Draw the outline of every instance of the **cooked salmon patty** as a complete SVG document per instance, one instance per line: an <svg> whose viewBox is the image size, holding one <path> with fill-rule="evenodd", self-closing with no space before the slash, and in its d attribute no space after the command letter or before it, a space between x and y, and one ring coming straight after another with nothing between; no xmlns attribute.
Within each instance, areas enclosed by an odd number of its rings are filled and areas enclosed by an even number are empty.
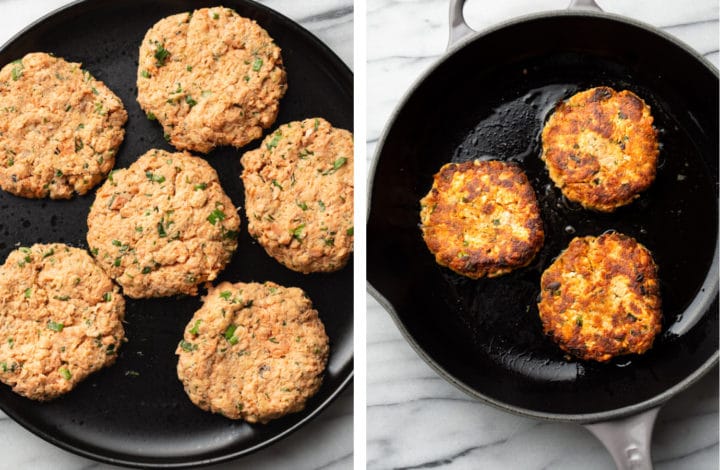
<svg viewBox="0 0 720 470"><path fill-rule="evenodd" d="M499 161L470 161L462 163L447 163L435 174L431 190L421 201L420 215L422 235L429 249L434 255L437 263L469 278L494 277L502 275L529 264L543 245L544 231L536 196L525 174L518 165Z"/></svg>
<svg viewBox="0 0 720 470"><path fill-rule="evenodd" d="M580 359L604 362L621 355L645 353L652 345L655 337L661 328L661 299L657 267L648 249L631 237L611 231L598 237L587 236L573 239L567 248L543 274L541 280L541 296L538 306L544 331L556 342L561 349Z"/></svg>
<svg viewBox="0 0 720 470"><path fill-rule="evenodd" d="M548 120L542 132L542 158L545 162L551 179L568 199L579 203L586 208L604 212L610 212L631 202L650 186L655 179L659 150L658 140L650 108L640 97L627 89L619 92L604 86L577 93L566 101L559 104Z"/></svg>
<svg viewBox="0 0 720 470"><path fill-rule="evenodd" d="M46 401L67 393L90 374L113 363L124 338L123 322L125 303L119 289L95 262L86 251L57 243L21 247L11 252L0 270L0 381L10 386L14 392L34 400Z"/></svg>
<svg viewBox="0 0 720 470"><path fill-rule="evenodd" d="M202 409L230 418L263 423L303 409L307 400L320 389L329 351L328 340L324 327L306 294L299 288L281 286L271 282L231 284L224 282L209 290L202 307L197 311L187 326L176 351L179 357L177 368L178 375L190 399Z"/></svg>

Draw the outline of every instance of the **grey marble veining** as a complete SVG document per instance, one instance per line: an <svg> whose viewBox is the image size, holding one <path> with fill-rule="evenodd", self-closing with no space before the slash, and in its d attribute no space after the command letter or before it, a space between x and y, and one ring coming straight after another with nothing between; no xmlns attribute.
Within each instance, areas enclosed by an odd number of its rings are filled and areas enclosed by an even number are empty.
<svg viewBox="0 0 720 470"><path fill-rule="evenodd" d="M351 385L326 409L307 425L274 445L233 462L207 467L216 470L226 470L239 468L252 469L344 470L352 467L353 457L353 391ZM0 411L0 446L3 450L0 466L1 470L34 469L45 470L104 470L118 467L102 464L71 454L48 443L23 428ZM298 2L291 0L270 0L263 3L298 22L331 48L347 65L353 67L353 0L314 0L310 2ZM27 25L49 12L70 2L66 0L0 0L0 43L4 43Z"/></svg>
<svg viewBox="0 0 720 470"><path fill-rule="evenodd" d="M404 339L390 317L374 299L368 298L367 321L367 460L369 469L441 469L610 470L615 468L609 454L589 432L577 425L539 421L510 414L475 401L445 381L424 363ZM448 0L367 0L367 87L367 156L370 169L378 140L389 117L407 90L445 51L448 35ZM659 470L718 470L718 373L717 369L662 407L654 432L652 447L655 468ZM684 41L718 67L718 3L714 0L690 2L643 0L597 0L604 9L654 25ZM469 0L465 8L466 19L473 28L480 30L521 15L567 7L569 0L509 0L501 2Z"/></svg>

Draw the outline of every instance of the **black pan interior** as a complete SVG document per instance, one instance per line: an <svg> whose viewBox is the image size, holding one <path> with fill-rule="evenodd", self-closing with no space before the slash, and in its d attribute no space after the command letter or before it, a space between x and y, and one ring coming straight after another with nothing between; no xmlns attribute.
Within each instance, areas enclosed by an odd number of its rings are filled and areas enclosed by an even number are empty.
<svg viewBox="0 0 720 470"><path fill-rule="evenodd" d="M717 277L703 287L715 257L718 221L718 79L715 71L667 38L632 24L593 15L564 15L519 21L474 40L442 61L411 93L388 128L380 148L372 184L368 231L367 278L427 360L473 394L518 411L546 417L561 415L573 419L636 405L666 392L718 355ZM605 364L568 359L542 332L536 305L541 273L575 236L597 235L612 229L634 236L653 252L660 269L664 313L663 330L651 351L642 356L622 357ZM419 199L430 189L433 174L445 163L476 158L494 158L517 161L524 167L540 201L546 234L545 246L531 265L501 278L473 281L436 265L421 237L419 226ZM549 179L540 155L539 132L556 103L577 91L601 84L634 91L651 105L662 144L658 176L651 188L631 205L608 215L586 211L564 199ZM704 302L700 309L687 309L696 296Z"/></svg>
<svg viewBox="0 0 720 470"><path fill-rule="evenodd" d="M189 401L176 375L175 348L189 319L200 304L200 299L191 297L148 300L128 300L127 307L126 342L114 366L90 377L69 395L47 404L35 403L13 394L7 386L0 386L0 407L14 419L45 438L68 449L101 460L143 466L207 463L246 453L271 442L308 420L349 382L353 368L352 329L352 262L344 270L328 275L304 275L290 271L273 260L248 236L244 210L238 249L231 263L217 281L274 281L284 285L302 287L311 298L325 324L331 343L331 355L323 386L304 411L264 425L251 425L201 411ZM48 51L72 61L78 61L120 96L129 114L125 141L119 152L116 168L125 167L150 148L172 149L164 140L161 126L148 120L137 104L135 83L138 47L147 29L164 16L206 6L215 6L217 2L181 0L173 1L99 0L76 4L39 22L0 50L0 63L5 64L31 51ZM310 33L270 9L248 1L224 1L222 5L233 8L241 15L256 19L280 45L288 74L289 91L282 101L277 124L322 115L338 127L353 129L353 76L347 67ZM95 193L67 201L25 200L0 191L0 260L19 244L27 246L36 242L63 242L86 249L86 217ZM243 149L220 148L206 157L218 173L223 187L238 208L245 207L239 161L242 152L259 146L259 140Z"/></svg>

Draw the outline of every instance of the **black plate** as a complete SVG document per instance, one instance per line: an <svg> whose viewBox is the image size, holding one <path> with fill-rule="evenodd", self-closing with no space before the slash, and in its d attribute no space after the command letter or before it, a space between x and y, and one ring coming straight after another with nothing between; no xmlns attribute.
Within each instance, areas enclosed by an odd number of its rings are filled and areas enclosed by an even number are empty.
<svg viewBox="0 0 720 470"><path fill-rule="evenodd" d="M379 146L372 186L367 236L367 276L379 301L392 313L401 329L424 359L449 380L472 395L510 411L543 418L585 422L622 416L659 404L707 372L718 357L718 71L692 51L666 35L622 18L573 12L534 16L512 21L476 37L451 52L426 75L409 94L390 123ZM633 236L652 251L660 269L664 316L663 329L651 350L642 356L624 356L604 364L570 359L543 333L536 302L542 273L575 236L597 235L612 229ZM527 174L540 202L546 235L544 248L530 265L501 277L474 281L438 266L424 243L419 226L420 200L432 186L432 177L444 163L478 158L495 158L519 162ZM556 103L579 90L600 85L633 90L651 104L662 147L657 177L651 188L631 204L607 215L588 211L565 200L549 178L540 156L540 130Z"/></svg>
<svg viewBox="0 0 720 470"><path fill-rule="evenodd" d="M129 341L121 348L116 365L89 377L68 395L43 405L13 394L7 386L0 386L0 409L43 439L83 456L117 464L141 466L179 466L217 462L252 452L281 438L311 419L351 381L353 365L353 262L339 272L325 275L304 275L290 271L268 256L247 234L245 213L241 211L242 222L237 253L217 281L271 281L305 289L319 312L331 341L331 353L323 386L302 411L264 425L251 425L201 411L189 401L177 376L174 351L191 316L201 303L199 297L127 300L126 334ZM0 65L34 51L50 52L72 61L78 61L121 98L129 114L125 141L119 150L116 168L128 167L139 156L151 148L173 149L164 140L161 126L147 120L136 101L136 74L138 49L145 32L162 17L206 6L217 6L217 2L181 0L144 1L140 0L100 0L75 3L45 17L8 42L0 51ZM223 1L224 6L234 8L240 15L255 19L280 45L287 70L289 90L281 102L277 124L321 115L340 128L353 129L353 76L339 58L306 30L273 10L249 1ZM27 246L37 242L62 242L86 249L86 217L95 192L68 201L28 200L0 192L0 260L19 244ZM239 159L243 151L259 146L259 139L243 149L220 148L206 157L218 172L222 186L238 208L245 207Z"/></svg>

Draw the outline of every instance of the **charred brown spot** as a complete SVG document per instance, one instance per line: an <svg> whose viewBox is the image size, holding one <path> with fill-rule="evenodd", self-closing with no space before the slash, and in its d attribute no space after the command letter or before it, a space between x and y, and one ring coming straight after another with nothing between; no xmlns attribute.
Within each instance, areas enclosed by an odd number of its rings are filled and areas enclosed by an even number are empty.
<svg viewBox="0 0 720 470"><path fill-rule="evenodd" d="M589 101L594 102L603 101L612 98L613 94L614 94L614 90L608 87L596 87Z"/></svg>

